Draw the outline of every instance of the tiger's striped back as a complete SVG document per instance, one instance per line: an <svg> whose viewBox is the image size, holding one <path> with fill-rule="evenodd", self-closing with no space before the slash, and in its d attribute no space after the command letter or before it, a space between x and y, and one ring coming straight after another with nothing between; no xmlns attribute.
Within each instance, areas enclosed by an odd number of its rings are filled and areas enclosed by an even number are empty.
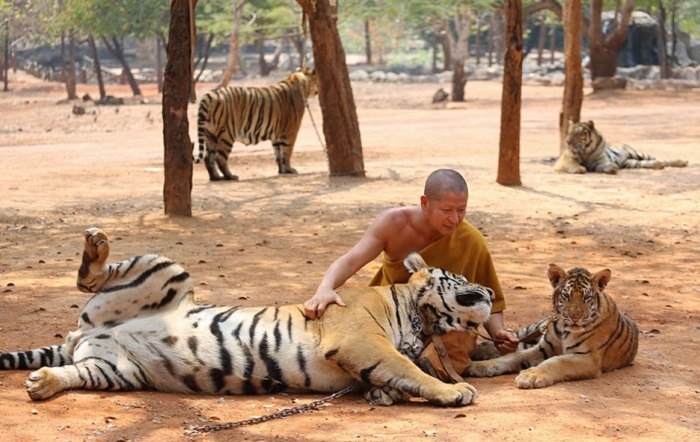
<svg viewBox="0 0 700 442"><path fill-rule="evenodd" d="M236 180L237 176L232 174L228 166L228 161L234 142L240 142L246 145L255 144L268 140L272 142L280 174L297 172L290 166L290 159L305 110L306 99L317 94L318 88L314 70L305 69L294 73L284 80L266 87L226 87L209 91L200 100L198 114L198 133L199 153L195 160L195 164L204 159L210 180Z"/></svg>

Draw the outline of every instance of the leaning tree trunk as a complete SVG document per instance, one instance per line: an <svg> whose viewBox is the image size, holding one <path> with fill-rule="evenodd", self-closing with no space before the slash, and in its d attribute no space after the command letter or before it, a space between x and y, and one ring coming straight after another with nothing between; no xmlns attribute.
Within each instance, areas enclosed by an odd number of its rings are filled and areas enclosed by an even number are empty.
<svg viewBox="0 0 700 442"><path fill-rule="evenodd" d="M505 18L506 22L505 37L506 48L504 56L504 71L503 78L498 170L497 183L504 185L521 185L519 165L521 97L522 81L523 40L522 25L522 0L505 0Z"/></svg>
<svg viewBox="0 0 700 442"><path fill-rule="evenodd" d="M101 64L98 53L94 38L91 34L88 37L88 43L90 48L94 63L94 69L97 82L98 86L99 96L99 100L104 100L106 96L106 91L103 78Z"/></svg>
<svg viewBox="0 0 700 442"><path fill-rule="evenodd" d="M336 26L337 19L335 9L330 6L329 0L297 0L308 20L310 33L312 41L316 75L319 82L319 100L323 117L323 130L326 141L330 176L365 176L359 125L343 47Z"/></svg>
<svg viewBox="0 0 700 442"><path fill-rule="evenodd" d="M234 0L233 5L234 13L230 41L229 55L226 68L223 73L222 78L217 87L227 87L238 65L239 49L239 37L241 25L243 8L247 0L242 0L240 1Z"/></svg>
<svg viewBox="0 0 700 442"><path fill-rule="evenodd" d="M130 87L134 96L138 96L142 95L139 86L134 77L133 74L124 54L123 48L117 39L113 37L111 40L107 38L102 38L105 45L112 55L119 61L122 66L124 74L125 74L127 83Z"/></svg>
<svg viewBox="0 0 700 442"><path fill-rule="evenodd" d="M164 205L166 215L183 216L191 216L192 164L192 155L193 145L189 138L188 105L192 91L192 42L194 38L194 9L197 0L171 0L171 15L167 48L167 58L164 76L164 85L162 111L164 142Z"/></svg>

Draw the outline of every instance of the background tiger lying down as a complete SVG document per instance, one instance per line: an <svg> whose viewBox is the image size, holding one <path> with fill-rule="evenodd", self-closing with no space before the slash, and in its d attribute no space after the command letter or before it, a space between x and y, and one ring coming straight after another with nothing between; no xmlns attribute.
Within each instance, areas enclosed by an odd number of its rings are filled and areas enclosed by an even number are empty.
<svg viewBox="0 0 700 442"><path fill-rule="evenodd" d="M320 320L306 320L301 304L278 307L244 307L200 305L193 301L193 281L182 267L166 258L153 255L138 256L119 263L106 264L110 246L106 234L95 227L85 232L85 248L77 282L80 291L95 293L86 303L79 318L77 331L70 332L64 344L27 351L0 354L0 369L38 369L29 375L26 385L29 396L35 400L47 399L66 389L105 390L132 390L149 389L182 393L249 394L289 391L334 392L353 385L371 387L366 396L378 404L391 405L405 394L422 397L437 405L460 406L471 404L477 395L475 389L467 383L446 384L422 372L409 357L415 358L424 346L417 336L473 327L489 318L493 294L491 290L440 269L427 267L419 254L410 255L404 263L412 274L408 284L340 291L348 307L330 306Z"/></svg>
<svg viewBox="0 0 700 442"><path fill-rule="evenodd" d="M547 274L554 289L552 297L554 312L553 316L518 331L517 336L523 341L528 341L527 336L539 337L537 344L494 359L483 361L473 361L466 371L469 376L492 376L521 371L515 381L519 388L541 388L566 380L594 378L601 373L630 365L636 356L638 345L638 328L635 322L619 312L614 300L605 293L604 289L611 277L611 270L605 269L593 275L584 268L574 268L568 272L551 263Z"/></svg>
<svg viewBox="0 0 700 442"><path fill-rule="evenodd" d="M565 141L565 148L555 165L555 170L560 172L575 173L597 172L611 174L616 174L619 169L643 168L648 169L662 169L666 167L686 167L689 162L682 160L673 160L667 161L659 160L652 156L638 151L627 145L614 146L609 144L601 133L596 128L593 121L577 122L570 121Z"/></svg>

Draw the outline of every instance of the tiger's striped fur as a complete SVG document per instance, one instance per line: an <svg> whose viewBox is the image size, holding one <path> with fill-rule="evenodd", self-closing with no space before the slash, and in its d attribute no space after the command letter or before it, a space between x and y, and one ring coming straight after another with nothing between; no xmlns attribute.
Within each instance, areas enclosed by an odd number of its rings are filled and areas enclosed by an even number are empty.
<svg viewBox="0 0 700 442"><path fill-rule="evenodd" d="M562 381L593 378L601 373L631 365L637 353L639 332L636 323L618 311L615 301L603 291L611 277L610 269L605 269L593 275L584 268L575 268L567 272L555 264L550 264L548 275L554 289L552 297L554 316L523 328L516 335L521 339L532 335L532 331L541 330L541 335L536 345L530 347L522 346L515 352L494 359L472 362L466 372L471 376L493 376L521 371L516 378L516 385L520 388L543 388Z"/></svg>
<svg viewBox="0 0 700 442"><path fill-rule="evenodd" d="M423 347L422 337L476 326L488 318L493 294L491 290L440 269L427 267L419 254L410 255L404 263L413 274L407 284L340 290L348 307L330 306L320 320L307 320L302 304L267 307L214 306L194 303L192 279L181 266L165 258L152 255L138 256L119 263L107 263L109 244L106 234L100 228L86 230L83 261L78 274L78 288L94 294L87 302L80 316L77 330L70 333L64 344L13 353L0 353L0 369L37 369L29 375L26 386L32 400L47 399L67 389L102 390L157 390L183 393L248 394L294 391L334 392L349 387L370 387L368 397L380 404L389 405L407 395L420 396L439 406L459 406L471 404L477 391L469 383L446 384L422 372L411 359L417 357Z"/></svg>
<svg viewBox="0 0 700 442"><path fill-rule="evenodd" d="M565 140L566 148L555 166L555 170L570 173L603 172L601 173L615 174L619 169L628 168L638 168L661 169L665 167L685 167L689 163L683 160L661 161L651 156L637 151L628 145L614 146L610 145L595 127L593 121L583 122L569 122L569 128Z"/></svg>
<svg viewBox="0 0 700 442"><path fill-rule="evenodd" d="M238 141L246 145L255 144L268 140L272 142L279 174L293 174L297 171L289 165L294 146L305 110L306 100L318 93L318 84L314 71L305 68L292 74L284 80L266 87L226 87L213 90L205 94L200 100L198 114L198 132L199 154L195 159L195 163L199 163L203 158L211 181L223 180L238 180L237 176L232 174L228 166L228 161L234 142Z"/></svg>

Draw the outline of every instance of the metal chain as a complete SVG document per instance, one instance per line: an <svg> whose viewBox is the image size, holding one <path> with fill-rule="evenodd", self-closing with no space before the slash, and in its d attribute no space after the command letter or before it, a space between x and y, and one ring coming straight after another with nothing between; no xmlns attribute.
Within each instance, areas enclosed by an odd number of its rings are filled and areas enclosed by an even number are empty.
<svg viewBox="0 0 700 442"><path fill-rule="evenodd" d="M302 405L296 407L286 408L277 412L257 417L239 421L208 425L196 426L192 426L185 431L185 435L190 437L222 430L226 430L242 426L253 425L272 420L287 417L292 415L299 414L312 410L317 410L319 407L332 400L340 397L354 390L354 386L349 386L337 392L308 404Z"/></svg>
<svg viewBox="0 0 700 442"><path fill-rule="evenodd" d="M322 139L314 119L307 99L306 103L306 107L317 136L322 147L324 151L327 155L327 149Z"/></svg>

